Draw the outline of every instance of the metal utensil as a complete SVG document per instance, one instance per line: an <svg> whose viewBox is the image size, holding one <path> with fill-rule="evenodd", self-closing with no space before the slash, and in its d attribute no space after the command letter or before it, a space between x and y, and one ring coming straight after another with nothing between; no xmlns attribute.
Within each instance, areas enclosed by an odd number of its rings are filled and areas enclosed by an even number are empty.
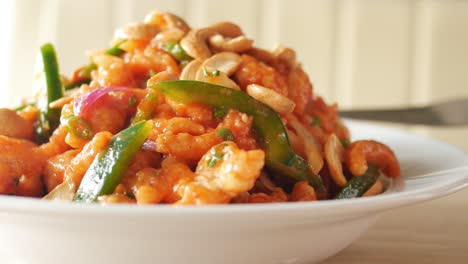
<svg viewBox="0 0 468 264"><path fill-rule="evenodd" d="M456 99L422 107L415 107L391 109L376 109L354 110L348 110L340 111L339 114L341 117L379 121L393 122L411 124L418 124L436 126L457 126L468 125L468 99Z"/></svg>

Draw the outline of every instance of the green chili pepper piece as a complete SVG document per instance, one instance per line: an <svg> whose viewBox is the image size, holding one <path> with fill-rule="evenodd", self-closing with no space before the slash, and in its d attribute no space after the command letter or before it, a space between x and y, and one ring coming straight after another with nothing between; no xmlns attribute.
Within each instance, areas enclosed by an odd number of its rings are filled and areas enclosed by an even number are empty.
<svg viewBox="0 0 468 264"><path fill-rule="evenodd" d="M78 116L72 115L71 115L64 118L62 118L62 124L64 124L66 129L72 134L82 139L87 140L92 139L92 138L94 134L92 128L92 127L87 121L82 118Z"/></svg>
<svg viewBox="0 0 468 264"><path fill-rule="evenodd" d="M152 118L153 118L155 108L158 102L158 96L155 94L151 92L150 91L140 103L137 108L137 111L131 122L132 122L132 124L139 122L143 120L148 120Z"/></svg>
<svg viewBox="0 0 468 264"><path fill-rule="evenodd" d="M187 61L191 61L192 59L183 49L178 43L168 42L170 43L166 43L161 46L161 49L167 52L173 56L176 60L180 62Z"/></svg>
<svg viewBox="0 0 468 264"><path fill-rule="evenodd" d="M320 198L325 197L327 192L322 180L319 175L313 175L309 169L308 162L294 152L291 147L289 141L285 128L280 118L276 112L268 106L260 102L243 92L225 87L202 82L192 81L164 81L149 87L163 94L172 100L183 103L199 103L214 107L232 108L252 116L254 128L262 143L266 154L266 165L272 170L280 174L291 178L296 181L307 180L314 188Z"/></svg>
<svg viewBox="0 0 468 264"><path fill-rule="evenodd" d="M367 171L363 175L359 176L354 176L338 193L335 197L335 199L347 199L361 197L366 191L370 189L375 182L376 182L380 175L379 170L373 166L369 166Z"/></svg>
<svg viewBox="0 0 468 264"><path fill-rule="evenodd" d="M86 203L95 202L98 196L113 193L127 169L130 162L138 151L151 130L153 125L152 121L143 121L133 125L117 134L113 136L107 148L100 152L96 157L83 178L74 198L74 202L84 202Z"/></svg>
<svg viewBox="0 0 468 264"><path fill-rule="evenodd" d="M50 103L62 97L63 93L60 74L55 50L52 44L48 43L41 46L40 50L42 71L45 78L47 94L47 100L40 103L40 108L41 112L35 123L35 141L39 143L47 142L52 133L59 124L60 113L61 109L51 109L49 106Z"/></svg>

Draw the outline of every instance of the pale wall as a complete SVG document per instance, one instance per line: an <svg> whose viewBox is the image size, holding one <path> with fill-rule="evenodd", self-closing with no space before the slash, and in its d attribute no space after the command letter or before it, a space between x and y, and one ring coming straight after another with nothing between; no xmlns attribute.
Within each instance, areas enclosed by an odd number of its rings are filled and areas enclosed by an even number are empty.
<svg viewBox="0 0 468 264"><path fill-rule="evenodd" d="M42 42L51 41L57 46L62 71L68 75L77 65L85 64L84 50L89 48L106 47L115 28L128 22L141 20L148 11L155 9L171 11L185 17L192 26L200 26L222 20L231 20L241 25L247 35L255 39L258 46L269 48L281 43L295 48L305 68L310 74L317 92L330 101L336 101L343 107L388 106L421 103L468 95L468 1L456 0L346 0L342 1L324 0L265 0L261 1L241 0L232 1L202 0L197 1L183 0L158 1L102 0L41 0L1 0L0 5L0 57L0 105L11 104L17 96L28 95L31 90L33 64L38 47ZM467 129L441 129L429 131L416 127L417 132L431 135L468 148Z"/></svg>

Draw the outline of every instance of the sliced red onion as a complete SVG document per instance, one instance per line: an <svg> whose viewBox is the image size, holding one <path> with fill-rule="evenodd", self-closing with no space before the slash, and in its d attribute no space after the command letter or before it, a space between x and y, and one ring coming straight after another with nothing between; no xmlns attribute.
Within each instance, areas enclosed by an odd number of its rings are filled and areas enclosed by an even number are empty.
<svg viewBox="0 0 468 264"><path fill-rule="evenodd" d="M80 116L86 115L86 113L90 110L92 105L105 95L115 91L127 91L132 88L126 87L108 87L104 88L98 88L91 91L87 92L78 98L74 103L74 113L76 116Z"/></svg>

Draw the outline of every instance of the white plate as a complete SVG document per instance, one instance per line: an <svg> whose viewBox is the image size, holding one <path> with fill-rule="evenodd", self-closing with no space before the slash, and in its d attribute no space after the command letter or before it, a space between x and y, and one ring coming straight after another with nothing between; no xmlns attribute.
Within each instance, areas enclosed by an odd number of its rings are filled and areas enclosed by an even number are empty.
<svg viewBox="0 0 468 264"><path fill-rule="evenodd" d="M443 143L364 123L349 122L352 133L357 138L372 138L386 143L394 149L401 162L403 179L393 183L385 194L374 197L340 201L257 205L235 205L175 208L168 206L148 206L142 207L119 205L112 206L84 205L43 201L34 199L11 197L0 197L0 263L29 264L82 263L144 264L149 263L179 264L244 263L310 263L322 260L340 251L361 235L382 211L444 196L468 186L468 159L463 151Z"/></svg>

